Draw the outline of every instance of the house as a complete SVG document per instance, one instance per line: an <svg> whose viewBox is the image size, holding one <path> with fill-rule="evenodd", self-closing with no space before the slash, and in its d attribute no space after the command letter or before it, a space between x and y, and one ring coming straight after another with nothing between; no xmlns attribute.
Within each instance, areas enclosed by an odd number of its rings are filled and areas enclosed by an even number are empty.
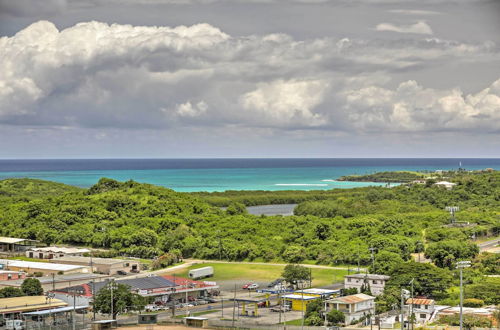
<svg viewBox="0 0 500 330"><path fill-rule="evenodd" d="M446 181L441 181L434 184L439 187L443 187L447 189L448 190L454 189L453 188L456 184L457 183L453 183Z"/></svg>
<svg viewBox="0 0 500 330"><path fill-rule="evenodd" d="M361 293L358 294L335 298L325 301L327 307L327 311L331 311L333 309L338 310L344 313L345 317L345 323L350 324L354 321L361 319L363 316L374 315L375 313L375 297Z"/></svg>
<svg viewBox="0 0 500 330"><path fill-rule="evenodd" d="M35 241L27 239L7 237L0 237L0 253L14 254L18 253L22 253L28 249L32 248L34 244Z"/></svg>
<svg viewBox="0 0 500 330"><path fill-rule="evenodd" d="M64 307L68 304L58 299L49 299L45 296L23 296L25 297L1 298L0 301L0 324L5 324L5 321L8 320L23 319L21 313L37 311L49 309L59 307Z"/></svg>
<svg viewBox="0 0 500 330"><path fill-rule="evenodd" d="M371 293L375 296L377 296L383 293L386 282L390 279L390 276L374 274L354 274L352 275L346 275L344 278L344 286L347 290L347 288L356 288L360 293L363 284L369 285Z"/></svg>
<svg viewBox="0 0 500 330"><path fill-rule="evenodd" d="M29 274L40 273L43 275L48 275L80 273L90 273L90 268L86 266L66 264L53 264L45 262L35 262L19 260L0 259L0 269L7 270L24 272Z"/></svg>
<svg viewBox="0 0 500 330"><path fill-rule="evenodd" d="M62 257L58 257L50 260L51 263L59 263L75 265L87 266L92 268L92 270L98 273L110 275L113 275L121 273L130 273L128 272L138 273L140 270L140 262L133 260L118 259L108 258L97 258L78 256L64 256Z"/></svg>
<svg viewBox="0 0 500 330"><path fill-rule="evenodd" d="M415 322L418 324L424 324L430 320L432 316L435 311L435 301L432 299L416 298L408 299L406 302L408 314L409 316L412 312L415 316Z"/></svg>
<svg viewBox="0 0 500 330"><path fill-rule="evenodd" d="M88 249L70 248L62 247L44 247L40 248L32 248L26 251L26 257L38 259L50 259L62 257L67 256L84 256L82 255L91 251Z"/></svg>
<svg viewBox="0 0 500 330"><path fill-rule="evenodd" d="M490 319L493 323L493 325L499 325L493 316L496 310L496 306L490 306L488 307L477 308L467 307L463 307L462 311L463 315L471 315L477 317ZM437 312L436 318L438 319L445 316L450 316L459 315L460 311L460 307L449 307L441 309Z"/></svg>

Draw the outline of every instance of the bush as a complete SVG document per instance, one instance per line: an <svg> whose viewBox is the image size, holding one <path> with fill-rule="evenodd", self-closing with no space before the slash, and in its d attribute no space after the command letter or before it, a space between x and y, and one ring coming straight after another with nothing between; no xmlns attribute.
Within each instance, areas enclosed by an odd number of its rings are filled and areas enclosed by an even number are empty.
<svg viewBox="0 0 500 330"><path fill-rule="evenodd" d="M463 302L463 306L468 307L480 307L484 306L484 301L480 299L470 298L469 299L465 299Z"/></svg>

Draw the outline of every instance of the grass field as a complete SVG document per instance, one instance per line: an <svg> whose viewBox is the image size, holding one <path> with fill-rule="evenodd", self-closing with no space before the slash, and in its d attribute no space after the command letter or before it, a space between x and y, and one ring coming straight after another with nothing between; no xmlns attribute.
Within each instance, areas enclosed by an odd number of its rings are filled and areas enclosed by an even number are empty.
<svg viewBox="0 0 500 330"><path fill-rule="evenodd" d="M24 256L17 256L15 257L10 257L7 259L14 260L18 260L34 262L43 262L47 263L50 261L46 259L41 259L31 258Z"/></svg>
<svg viewBox="0 0 500 330"><path fill-rule="evenodd" d="M272 265L250 264L226 263L205 263L203 264L194 265L175 273L178 276L183 277L187 277L188 271L192 269L210 266L214 267L214 277L210 278L210 280L219 281L240 280L244 280L260 282L269 282L281 277L284 266ZM338 282L343 280L343 276L347 274L347 270L327 269L312 268L313 286L323 286Z"/></svg>

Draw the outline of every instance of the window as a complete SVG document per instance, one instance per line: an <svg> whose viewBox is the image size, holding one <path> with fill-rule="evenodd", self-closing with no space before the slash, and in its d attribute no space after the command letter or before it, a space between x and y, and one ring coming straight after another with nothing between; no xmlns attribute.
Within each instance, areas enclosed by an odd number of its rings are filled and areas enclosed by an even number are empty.
<svg viewBox="0 0 500 330"><path fill-rule="evenodd" d="M420 317L421 319L425 319L426 318L426 314L420 314Z"/></svg>
<svg viewBox="0 0 500 330"><path fill-rule="evenodd" d="M420 308L420 305L419 304L415 304L414 307L418 309Z"/></svg>
<svg viewBox="0 0 500 330"><path fill-rule="evenodd" d="M375 280L373 280L373 284L377 284L377 281Z"/></svg>
<svg viewBox="0 0 500 330"><path fill-rule="evenodd" d="M429 306L427 305L425 305L425 309L427 310Z"/></svg>
<svg viewBox="0 0 500 330"><path fill-rule="evenodd" d="M124 267L129 267L129 263L125 263Z"/></svg>
<svg viewBox="0 0 500 330"><path fill-rule="evenodd" d="M347 281L350 282L351 282L351 278L348 278Z"/></svg>

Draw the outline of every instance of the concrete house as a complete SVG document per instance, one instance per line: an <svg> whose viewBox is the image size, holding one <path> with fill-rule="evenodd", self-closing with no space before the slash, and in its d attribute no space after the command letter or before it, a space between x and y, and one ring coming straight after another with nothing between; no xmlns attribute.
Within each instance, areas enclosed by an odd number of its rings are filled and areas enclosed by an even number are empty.
<svg viewBox="0 0 500 330"><path fill-rule="evenodd" d="M27 239L7 237L0 237L0 253L11 254L23 253L28 249L32 248L34 245L35 241Z"/></svg>
<svg viewBox="0 0 500 330"><path fill-rule="evenodd" d="M370 286L371 293L375 296L382 294L384 290L386 282L390 279L390 276L374 274L355 274L351 275L346 275L344 278L344 288L356 288L360 292L362 286L366 283Z"/></svg>
<svg viewBox="0 0 500 330"><path fill-rule="evenodd" d="M432 299L415 298L406 300L408 315L410 315L410 310L415 315L415 319L417 324L423 324L429 321L435 310L435 301Z"/></svg>
<svg viewBox="0 0 500 330"><path fill-rule="evenodd" d="M122 272L129 273L129 272L138 273L140 270L140 264L138 261L121 259L105 258L95 258L76 256L66 256L50 259L50 263L59 263L85 266L92 267L93 271L103 274L112 275Z"/></svg>
<svg viewBox="0 0 500 330"><path fill-rule="evenodd" d="M88 249L71 248L61 247L45 247L41 248L32 248L26 251L26 256L30 258L39 259L49 259L58 258L66 256L83 256L84 253L88 253L91 251Z"/></svg>
<svg viewBox="0 0 500 330"><path fill-rule="evenodd" d="M69 264L53 264L45 262L35 262L19 260L0 259L0 269L13 271L18 272L23 272L29 274L40 273L43 275L58 275L80 273L90 273L90 268L86 266Z"/></svg>
<svg viewBox="0 0 500 330"><path fill-rule="evenodd" d="M375 297L360 293L360 294L351 295L342 297L338 297L333 299L327 300L325 302L327 306L327 311L331 311L333 309L338 310L344 313L345 317L345 323L350 325L353 321L361 319L364 316L371 315L375 315Z"/></svg>

